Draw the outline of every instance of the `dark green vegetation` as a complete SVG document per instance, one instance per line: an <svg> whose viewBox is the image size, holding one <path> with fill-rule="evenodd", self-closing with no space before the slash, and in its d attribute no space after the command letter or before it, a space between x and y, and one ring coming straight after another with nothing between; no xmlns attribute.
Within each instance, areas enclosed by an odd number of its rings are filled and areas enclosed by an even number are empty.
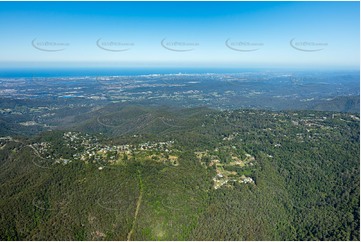
<svg viewBox="0 0 361 242"><path fill-rule="evenodd" d="M359 186L360 161L359 146L359 114L310 111L285 111L279 112L248 110L218 112L204 108L184 109L156 108L113 105L73 119L78 125L63 131L50 131L34 137L13 137L0 140L0 240L248 240L359 240L360 213ZM222 181L228 181L215 189L217 173L223 173ZM246 183L239 180L242 175L248 177L255 182ZM127 145L127 152L119 150ZM84 155L93 151L95 155Z"/></svg>

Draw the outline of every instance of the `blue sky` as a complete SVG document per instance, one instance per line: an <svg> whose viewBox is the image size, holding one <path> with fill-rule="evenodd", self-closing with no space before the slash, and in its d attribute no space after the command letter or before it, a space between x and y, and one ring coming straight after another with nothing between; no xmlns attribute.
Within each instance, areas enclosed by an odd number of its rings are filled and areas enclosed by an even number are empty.
<svg viewBox="0 0 361 242"><path fill-rule="evenodd" d="M270 68L274 67L317 68L359 68L360 50L359 2L49 2L0 2L0 67L18 67L27 66L46 67L77 66L82 67L91 66L142 67L146 66L163 67L219 67Z"/></svg>

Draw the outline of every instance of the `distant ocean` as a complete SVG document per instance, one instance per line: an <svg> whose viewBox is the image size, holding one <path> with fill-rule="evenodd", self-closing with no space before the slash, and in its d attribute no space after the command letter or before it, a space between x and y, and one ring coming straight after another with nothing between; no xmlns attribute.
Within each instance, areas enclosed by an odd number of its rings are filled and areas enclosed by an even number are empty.
<svg viewBox="0 0 361 242"><path fill-rule="evenodd" d="M230 69L208 68L120 68L81 68L49 69L33 69L27 68L23 69L17 68L11 69L0 69L0 77L6 78L37 77L73 77L96 76L130 76L154 74L176 74L180 73L185 74L193 74L200 73L198 74L211 73L233 73L249 71L258 71L255 69Z"/></svg>

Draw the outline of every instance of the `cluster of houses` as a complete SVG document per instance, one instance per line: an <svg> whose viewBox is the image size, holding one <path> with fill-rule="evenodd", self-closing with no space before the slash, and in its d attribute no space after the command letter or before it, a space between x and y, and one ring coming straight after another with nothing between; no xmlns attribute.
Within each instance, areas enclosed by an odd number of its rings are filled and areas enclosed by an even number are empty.
<svg viewBox="0 0 361 242"><path fill-rule="evenodd" d="M244 175L240 176L238 179L235 177L227 177L222 174L223 173L219 173L213 178L214 184L214 189L217 189L225 185L229 182L236 182L246 184L255 184L254 180L250 177L248 177Z"/></svg>
<svg viewBox="0 0 361 242"><path fill-rule="evenodd" d="M71 159L66 159L62 157L51 155L52 146L51 143L47 142L34 143L33 146L43 158L54 159L56 163L67 164L74 160L82 161L86 163L90 162L95 163L112 163L116 162L120 154L130 155L134 152L147 151L152 151L163 152L168 154L172 152L172 147L175 141L155 142L147 142L133 145L129 144L117 145L110 145L102 144L96 137L78 132L65 132L63 135L64 143L67 147L71 147L75 151ZM168 155L169 159L174 157Z"/></svg>
<svg viewBox="0 0 361 242"><path fill-rule="evenodd" d="M216 155L210 155L208 151L199 151L194 153L203 166L207 166L202 160L203 157L209 157L210 161L208 165L210 167L215 167L216 175L213 179L214 185L214 189L218 189L229 182L236 182L246 184L253 184L255 183L252 178L238 173L234 171L227 170L227 167L239 167L241 168L254 166L255 159L256 158L249 154L245 154L245 159L241 159L235 155L231 155L232 161L226 164L225 163L221 163L219 157ZM220 151L216 147L215 152Z"/></svg>

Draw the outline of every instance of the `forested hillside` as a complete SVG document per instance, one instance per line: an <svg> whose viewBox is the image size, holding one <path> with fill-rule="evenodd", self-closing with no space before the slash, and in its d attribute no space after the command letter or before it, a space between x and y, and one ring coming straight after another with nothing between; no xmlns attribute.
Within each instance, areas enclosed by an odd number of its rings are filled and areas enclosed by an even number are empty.
<svg viewBox="0 0 361 242"><path fill-rule="evenodd" d="M75 118L77 125L61 130L48 131L32 137L10 136L0 138L0 240L359 240L360 215L359 184L360 165L359 114L313 111L273 111L251 110L217 111L205 108L179 109L159 107L119 106L113 105Z"/></svg>

